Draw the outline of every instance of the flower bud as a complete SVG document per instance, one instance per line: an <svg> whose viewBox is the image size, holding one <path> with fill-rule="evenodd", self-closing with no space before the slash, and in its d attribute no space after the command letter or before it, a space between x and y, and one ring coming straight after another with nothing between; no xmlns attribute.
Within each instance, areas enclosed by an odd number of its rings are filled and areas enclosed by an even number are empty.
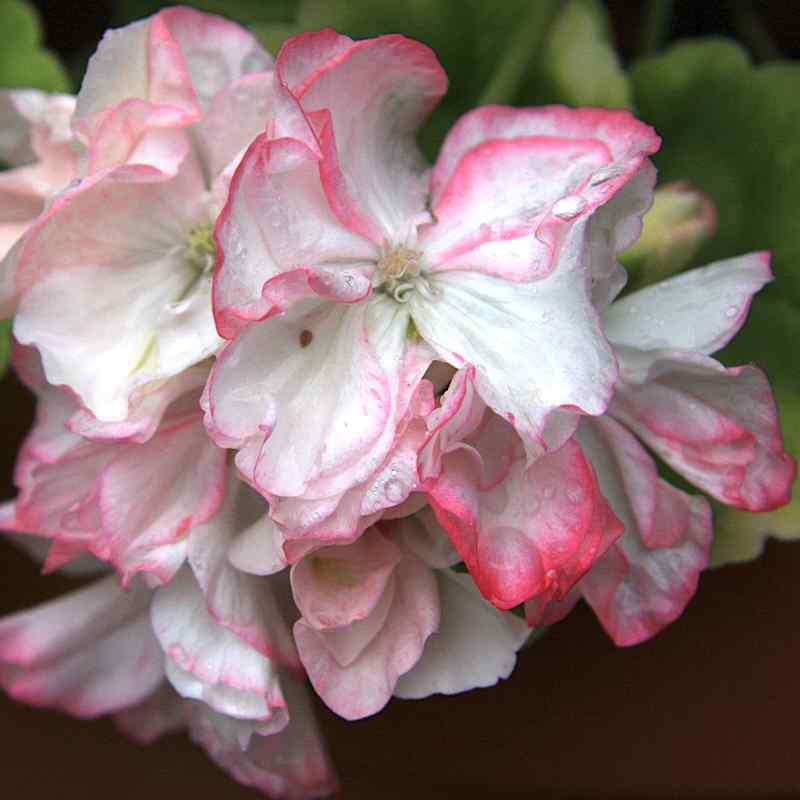
<svg viewBox="0 0 800 800"><path fill-rule="evenodd" d="M638 286L647 285L679 272L688 265L703 243L713 235L716 229L716 213L711 199L705 194L693 188L685 181L669 183L656 191L653 206L644 218L644 224L641 236L637 242L621 255L621 261L630 272L630 284Z"/></svg>

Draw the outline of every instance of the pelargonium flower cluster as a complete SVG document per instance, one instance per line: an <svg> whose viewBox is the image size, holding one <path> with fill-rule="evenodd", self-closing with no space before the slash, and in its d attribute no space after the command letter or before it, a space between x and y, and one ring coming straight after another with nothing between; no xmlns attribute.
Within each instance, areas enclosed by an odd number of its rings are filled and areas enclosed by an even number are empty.
<svg viewBox="0 0 800 800"><path fill-rule="evenodd" d="M726 368L711 357L742 327L753 296L771 277L766 253L738 256L620 297L627 277L616 256L635 242L653 195L658 135L627 112L596 109L480 107L457 121L430 169L415 146L417 130L448 87L446 76L431 49L396 34L358 42L329 30L294 36L273 60L247 31L218 17L176 7L105 35L75 99L18 91L3 96L3 159L20 166L0 176L3 261L0 306L14 321L13 367L38 398L37 420L16 462L18 497L3 508L2 523L37 552L48 542L44 566L93 576L85 589L0 620L0 683L13 698L83 716L113 714L123 729L143 742L182 727L233 777L274 797L323 797L336 782L312 715L306 680L326 705L348 720L375 714L394 696L415 698L488 686L509 675L530 633L561 619L583 596L616 644L645 641L682 613L708 560L713 527L708 502L663 481L651 452L706 495L753 512L787 503L796 465L785 452L766 376L753 366Z"/></svg>

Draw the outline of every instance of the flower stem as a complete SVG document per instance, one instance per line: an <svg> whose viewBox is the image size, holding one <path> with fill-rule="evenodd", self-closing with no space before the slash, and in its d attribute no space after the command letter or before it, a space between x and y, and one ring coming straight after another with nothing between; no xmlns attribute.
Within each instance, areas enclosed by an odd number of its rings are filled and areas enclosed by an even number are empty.
<svg viewBox="0 0 800 800"><path fill-rule="evenodd" d="M561 4L552 0L531 0L530 9L516 33L511 40L503 58L480 97L479 104L508 104L515 100L528 69L535 55L543 50L546 35Z"/></svg>
<svg viewBox="0 0 800 800"><path fill-rule="evenodd" d="M639 40L638 55L643 56L657 52L667 37L672 16L674 0L648 0L643 12L641 30Z"/></svg>

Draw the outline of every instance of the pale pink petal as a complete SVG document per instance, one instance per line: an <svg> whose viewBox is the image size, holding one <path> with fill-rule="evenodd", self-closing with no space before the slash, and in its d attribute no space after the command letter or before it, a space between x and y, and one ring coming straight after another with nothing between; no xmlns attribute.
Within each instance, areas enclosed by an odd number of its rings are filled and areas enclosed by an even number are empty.
<svg viewBox="0 0 800 800"><path fill-rule="evenodd" d="M190 570L184 569L167 585L157 590L153 600L151 617L154 632L167 658L167 676L178 693L187 698L201 700L220 713L243 719L252 719L271 724L286 717L286 705L281 691L276 665L247 644L231 631L215 622L207 608L204 596Z"/></svg>
<svg viewBox="0 0 800 800"><path fill-rule="evenodd" d="M150 630L147 608L151 592L139 586L129 592L123 592L112 576L71 594L33 609L12 614L0 620L0 683L12 697L35 705L58 708L80 716L92 717L120 709L137 702L152 692L163 679L163 658Z"/></svg>
<svg viewBox="0 0 800 800"><path fill-rule="evenodd" d="M759 252L717 262L705 267L689 271L632 293L612 304L602 315L606 334L612 343L642 350L682 349L708 355L724 347L744 324L754 294L772 279L768 253Z"/></svg>
<svg viewBox="0 0 800 800"><path fill-rule="evenodd" d="M67 428L74 433L88 439L100 441L124 439L139 443L147 442L156 432L168 408L180 398L189 395L196 408L197 390L203 389L209 373L209 367L204 364L189 368L162 383L154 383L137 390L131 397L128 416L120 422L104 422L97 419L86 407L80 407L66 422Z"/></svg>
<svg viewBox="0 0 800 800"><path fill-rule="evenodd" d="M295 624L295 637L301 657L314 687L318 694L333 711L347 719L358 719L376 713L388 702L395 688L399 676L409 671L421 658L426 640L439 626L439 606L438 591L432 571L414 556L405 556L393 572L394 590L390 609L382 627L354 661L343 668L326 646L322 634L301 620Z"/></svg>
<svg viewBox="0 0 800 800"><path fill-rule="evenodd" d="M417 467L418 453L428 437L425 419L433 410L434 400L430 383L420 378L430 358L430 353L420 353L427 348L411 344L406 349L406 362L398 405L403 415L398 425L396 439L384 461L366 481L342 494L319 500L274 497L270 498L270 515L280 526L282 535L286 541L286 553L297 552L297 545L307 546L312 542L319 544L343 544L354 541L378 516L402 506L412 494L421 488Z"/></svg>
<svg viewBox="0 0 800 800"><path fill-rule="evenodd" d="M301 496L312 499L330 497L366 480L384 460L395 439L408 316L406 309L387 298L377 299L351 307L331 304L304 305L287 314L251 326L223 351L212 372L206 399L206 421L212 435L221 445L241 447L236 462L244 477L266 495Z"/></svg>
<svg viewBox="0 0 800 800"><path fill-rule="evenodd" d="M196 166L189 162L172 181L149 182L150 168L123 168L88 180L60 196L32 228L13 260L14 282L23 299L15 321L15 334L22 343L34 344L43 355L45 371L51 383L70 385L99 418L114 422L126 418L129 394L144 383L173 375L213 354L219 345L208 301L208 278L204 307L189 309L177 302L198 280L182 249L191 230L208 219Z"/></svg>
<svg viewBox="0 0 800 800"><path fill-rule="evenodd" d="M272 61L245 29L220 17L204 14L188 8L165 9L151 18L106 33L89 65L78 99L75 128L87 146L90 173L120 163L149 163L168 172L175 172L190 145L190 140L182 129L200 120L204 110L218 92L248 72L261 71L269 67Z"/></svg>
<svg viewBox="0 0 800 800"><path fill-rule="evenodd" d="M597 140L563 139L552 137L522 137L487 141L473 148L464 155L433 206L435 224L424 227L419 238L432 273L450 270L473 270L515 281L528 281L547 275L555 263L555 247L562 234L558 231L591 207L582 195L593 173L612 159L607 147ZM568 215L558 211L570 203Z"/></svg>
<svg viewBox="0 0 800 800"><path fill-rule="evenodd" d="M795 460L784 450L774 399L766 377L760 370L749 366L726 369L711 358L678 352L663 351L660 358L651 365L648 381L640 384L626 383L621 386L612 405L611 413L633 431L675 470L701 489L722 502L751 511L764 511L780 507L789 501L796 468Z"/></svg>
<svg viewBox="0 0 800 800"><path fill-rule="evenodd" d="M283 538L277 526L266 513L256 521L240 530L233 539L228 550L228 559L235 568L248 574L264 576L280 572L288 565L283 549Z"/></svg>
<svg viewBox="0 0 800 800"><path fill-rule="evenodd" d="M520 109L505 106L487 105L463 115L451 129L442 147L432 175L432 187L433 203L437 202L462 158L473 148L489 140L525 137L553 137L584 140L595 139L607 147L611 156L611 162L597 171L590 182L591 190L587 198L590 204L596 206L606 201L637 172L645 158L658 150L661 141L652 128L633 117L629 112L603 109L571 109L564 106L548 106Z"/></svg>
<svg viewBox="0 0 800 800"><path fill-rule="evenodd" d="M354 214L341 220L379 244L383 239L405 234L409 222L424 212L428 188L425 166L415 142L417 130L446 90L448 80L433 52L426 46L398 35L391 35L355 42L346 47L341 38L324 34L300 35L289 42L279 55L275 69L281 80L288 84L306 112L326 110L331 116L338 172L343 179L324 182L333 208L348 207ZM325 58L316 69L308 70L311 57L320 54Z"/></svg>
<svg viewBox="0 0 800 800"><path fill-rule="evenodd" d="M256 137L263 132L273 105L274 84L272 73L265 72L244 76L219 91L213 99L204 117L195 130L196 141L208 176L216 177L232 166Z"/></svg>
<svg viewBox="0 0 800 800"><path fill-rule="evenodd" d="M217 728L209 723L205 714L191 714L190 731L193 739L205 749L211 759L240 783L260 790L276 800L311 800L332 796L338 789L337 781L316 722L306 688L289 678L283 682L290 710L290 718L287 726L281 731L272 735L252 737L245 750L220 736Z"/></svg>
<svg viewBox="0 0 800 800"><path fill-rule="evenodd" d="M207 522L219 509L224 496L226 453L209 442L199 417L192 416L165 426L146 443L122 448L103 471L98 488L105 537L101 546L107 553L97 553L102 557L110 558L123 576L127 577L139 571L150 571L162 582L170 579L182 562L185 554L184 539L193 526Z"/></svg>
<svg viewBox="0 0 800 800"><path fill-rule="evenodd" d="M291 578L295 602L307 625L317 629L338 628L366 618L374 610L385 591L389 580L401 557L399 549L375 530L351 545L323 548L304 558L292 567Z"/></svg>
<svg viewBox="0 0 800 800"><path fill-rule="evenodd" d="M528 283L517 283L474 272L447 271L432 278L433 300L424 299L418 292L411 295L409 304L414 322L425 340L447 361L457 367L471 365L476 368L475 386L486 403L518 429L532 458L561 445L574 431L578 418L562 408L566 406L590 414L600 414L606 410L618 375L614 356L601 331L600 324L589 295L586 239L583 222L574 224L558 247L557 264L547 277Z"/></svg>
<svg viewBox="0 0 800 800"><path fill-rule="evenodd" d="M479 687L491 686L510 675L516 663L516 653L528 637L529 630L524 620L508 612L499 611L485 601L469 576L458 574L446 569L436 572L441 608L441 620L438 630L427 639L422 657L413 668L399 679L394 694L400 698L423 698L435 693L453 694Z"/></svg>
<svg viewBox="0 0 800 800"><path fill-rule="evenodd" d="M282 615L270 582L262 578L239 571L228 560L229 549L237 533L266 511L264 500L231 474L228 479L225 501L220 511L207 522L193 527L188 542L188 562L204 595L209 612L215 620L272 661L286 666L299 667L299 662L287 624Z"/></svg>
<svg viewBox="0 0 800 800"><path fill-rule="evenodd" d="M710 509L704 499L687 495L659 478L654 462L630 433L612 419L604 418L583 422L579 435L582 444L597 470L602 491L624 524L626 532L580 583L581 591L617 645L636 644L654 635L680 615L693 595L701 572L707 566L712 534Z"/></svg>

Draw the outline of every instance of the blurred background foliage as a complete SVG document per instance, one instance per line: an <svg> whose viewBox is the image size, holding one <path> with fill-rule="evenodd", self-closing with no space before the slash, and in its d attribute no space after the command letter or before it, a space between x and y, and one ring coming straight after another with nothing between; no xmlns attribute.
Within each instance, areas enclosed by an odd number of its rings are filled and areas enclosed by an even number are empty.
<svg viewBox="0 0 800 800"><path fill-rule="evenodd" d="M767 370L776 391L788 447L795 457L800 456L800 362L793 349L800 335L800 64L791 60L799 55L800 17L795 3L733 1L714 3L679 0L632 2L587 0L213 0L194 0L186 5L227 16L251 28L273 54L294 33L330 26L355 38L400 32L432 46L450 76L450 91L421 134L421 145L432 160L448 128L461 114L480 103L595 105L629 109L655 127L665 141L655 160L660 173L658 202L647 218L644 242L624 259L639 287L674 272L753 250L772 250L776 281L759 295L743 331L721 356L727 365L755 362ZM109 0L76 6L59 0L0 0L0 87L29 86L55 91L76 91L88 58L106 27L123 25L170 4L153 0ZM716 563L750 559L760 553L765 535L800 539L800 500L798 496L788 508L762 516L717 508Z"/></svg>

